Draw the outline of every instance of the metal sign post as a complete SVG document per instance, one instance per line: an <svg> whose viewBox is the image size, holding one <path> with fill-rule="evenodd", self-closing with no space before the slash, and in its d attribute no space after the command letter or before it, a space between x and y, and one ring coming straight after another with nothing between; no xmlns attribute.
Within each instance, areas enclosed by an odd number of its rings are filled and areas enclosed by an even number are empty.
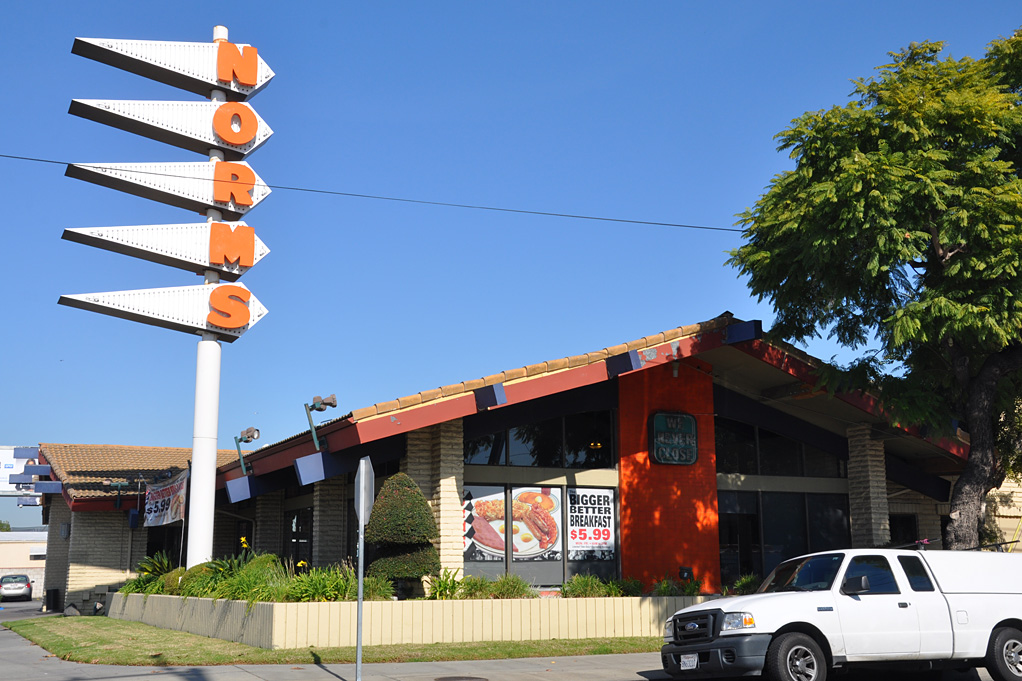
<svg viewBox="0 0 1022 681"><path fill-rule="evenodd" d="M375 474L369 457L364 457L360 460L355 479L355 505L358 522L358 580L357 603L357 638L356 661L356 681L361 681L362 659L363 599L364 541L364 529L367 524L374 503L375 491Z"/></svg>

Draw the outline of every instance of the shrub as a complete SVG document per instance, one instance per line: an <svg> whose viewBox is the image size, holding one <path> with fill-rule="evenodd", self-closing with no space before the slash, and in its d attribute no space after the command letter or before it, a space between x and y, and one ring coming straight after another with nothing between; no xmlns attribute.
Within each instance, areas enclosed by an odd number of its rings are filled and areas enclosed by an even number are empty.
<svg viewBox="0 0 1022 681"><path fill-rule="evenodd" d="M200 564L186 570L179 584L179 594L186 597L211 597L214 588L220 576L211 569L205 564Z"/></svg>
<svg viewBox="0 0 1022 681"><path fill-rule="evenodd" d="M576 574L567 580L563 585L561 589L562 596L568 598L583 598L602 597L607 595L607 587L600 578L594 575L586 574Z"/></svg>
<svg viewBox="0 0 1022 681"><path fill-rule="evenodd" d="M742 575L736 579L731 588L731 592L737 595L742 595L754 593L758 589L760 582L759 576L753 574Z"/></svg>
<svg viewBox="0 0 1022 681"><path fill-rule="evenodd" d="M289 581L287 591L287 600L301 602L338 601L357 599L357 576L351 566L334 566L326 568L312 568L301 574L296 575Z"/></svg>
<svg viewBox="0 0 1022 681"><path fill-rule="evenodd" d="M490 597L492 585L491 581L484 577L478 576L467 576L460 582L460 596L464 599L484 599Z"/></svg>
<svg viewBox="0 0 1022 681"><path fill-rule="evenodd" d="M174 567L167 552L161 551L151 556L147 556L140 561L137 567L137 572L141 575L143 574L157 576L161 576L172 571Z"/></svg>
<svg viewBox="0 0 1022 681"><path fill-rule="evenodd" d="M160 580L158 576L147 574L141 574L137 577L129 580L119 589L119 593L129 594L134 593L148 593L147 589L149 589L152 583Z"/></svg>
<svg viewBox="0 0 1022 681"><path fill-rule="evenodd" d="M662 580L655 581L650 595L657 596L676 596L681 595L681 584L669 576L665 576Z"/></svg>
<svg viewBox="0 0 1022 681"><path fill-rule="evenodd" d="M412 547L413 551L401 551L409 546L393 547L379 555L370 565L367 571L368 575L382 577L391 580L416 580L425 575L434 575L440 572L440 562L438 553L432 544L422 546Z"/></svg>
<svg viewBox="0 0 1022 681"><path fill-rule="evenodd" d="M417 484L407 474L397 473L385 481L374 504L366 531L365 540L376 547L376 556L368 567L367 574L392 580L416 580L426 575L437 575L440 570L439 556L431 541L439 536L433 514Z"/></svg>
<svg viewBox="0 0 1022 681"><path fill-rule="evenodd" d="M427 599L432 600L450 600L459 598L462 583L457 579L457 574L461 568L455 570L445 569L439 574L433 577L430 581Z"/></svg>
<svg viewBox="0 0 1022 681"><path fill-rule="evenodd" d="M439 536L434 516L417 484L405 473L397 473L385 481L377 498L374 503L366 531L365 540L374 545L400 545L429 543Z"/></svg>
<svg viewBox="0 0 1022 681"><path fill-rule="evenodd" d="M165 574L160 578L162 583L162 593L170 595L180 595L180 582L186 572L185 567L179 567Z"/></svg>
<svg viewBox="0 0 1022 681"><path fill-rule="evenodd" d="M505 574L490 584L490 590L489 597L498 599L536 598L538 594L535 589L519 575L511 574Z"/></svg>
<svg viewBox="0 0 1022 681"><path fill-rule="evenodd" d="M372 576L365 576L363 579L363 600L391 600L394 594L394 585L388 580L384 578ZM357 592L351 599L357 599ZM357 589L357 583L355 588Z"/></svg>
<svg viewBox="0 0 1022 681"><path fill-rule="evenodd" d="M690 579L692 580L687 580L681 584L681 595L688 596L699 596L702 584L702 580L696 579Z"/></svg>
<svg viewBox="0 0 1022 681"><path fill-rule="evenodd" d="M263 554L250 560L235 572L223 571L214 585L211 597L237 600L278 602L286 600L290 578L289 574L276 556L271 554Z"/></svg>
<svg viewBox="0 0 1022 681"><path fill-rule="evenodd" d="M642 582L638 579L632 578L624 578L626 579L613 580L607 583L607 596L613 596L637 597L643 594Z"/></svg>

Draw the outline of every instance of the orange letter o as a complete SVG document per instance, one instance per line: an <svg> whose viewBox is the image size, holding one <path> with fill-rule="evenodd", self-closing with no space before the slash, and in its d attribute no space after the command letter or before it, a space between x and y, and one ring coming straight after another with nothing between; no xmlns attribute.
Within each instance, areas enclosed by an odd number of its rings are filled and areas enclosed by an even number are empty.
<svg viewBox="0 0 1022 681"><path fill-rule="evenodd" d="M258 119L251 108L240 102L228 102L218 107L213 117L213 128L217 135L223 140L229 144L240 146L252 141L258 132ZM234 115L238 117L240 122L239 130L235 131L232 124Z"/></svg>

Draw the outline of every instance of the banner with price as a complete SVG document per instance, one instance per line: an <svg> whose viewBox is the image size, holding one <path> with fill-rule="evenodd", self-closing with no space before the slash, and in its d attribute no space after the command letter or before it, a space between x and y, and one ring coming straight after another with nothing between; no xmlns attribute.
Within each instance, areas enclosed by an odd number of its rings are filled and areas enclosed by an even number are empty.
<svg viewBox="0 0 1022 681"><path fill-rule="evenodd" d="M614 490L595 488L567 488L568 551L615 550L615 515Z"/></svg>
<svg viewBox="0 0 1022 681"><path fill-rule="evenodd" d="M187 488L188 471L186 470L164 483L157 485L147 485L145 499L145 526L157 526L183 520L185 507L185 496Z"/></svg>

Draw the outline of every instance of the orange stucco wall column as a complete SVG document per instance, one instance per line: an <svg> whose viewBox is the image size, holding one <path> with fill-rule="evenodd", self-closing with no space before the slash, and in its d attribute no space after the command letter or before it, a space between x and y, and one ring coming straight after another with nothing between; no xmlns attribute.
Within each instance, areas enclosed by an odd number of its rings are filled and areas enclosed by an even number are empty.
<svg viewBox="0 0 1022 681"><path fill-rule="evenodd" d="M702 580L702 593L719 592L719 542L713 411L712 381L707 364L692 359L680 363L676 379L670 364L619 376L620 523L623 577L640 579L646 586L666 576L677 579L679 566L693 567L695 578ZM698 455L695 465L666 465L653 462L648 452L648 425L650 416L659 411L688 413L696 418Z"/></svg>

